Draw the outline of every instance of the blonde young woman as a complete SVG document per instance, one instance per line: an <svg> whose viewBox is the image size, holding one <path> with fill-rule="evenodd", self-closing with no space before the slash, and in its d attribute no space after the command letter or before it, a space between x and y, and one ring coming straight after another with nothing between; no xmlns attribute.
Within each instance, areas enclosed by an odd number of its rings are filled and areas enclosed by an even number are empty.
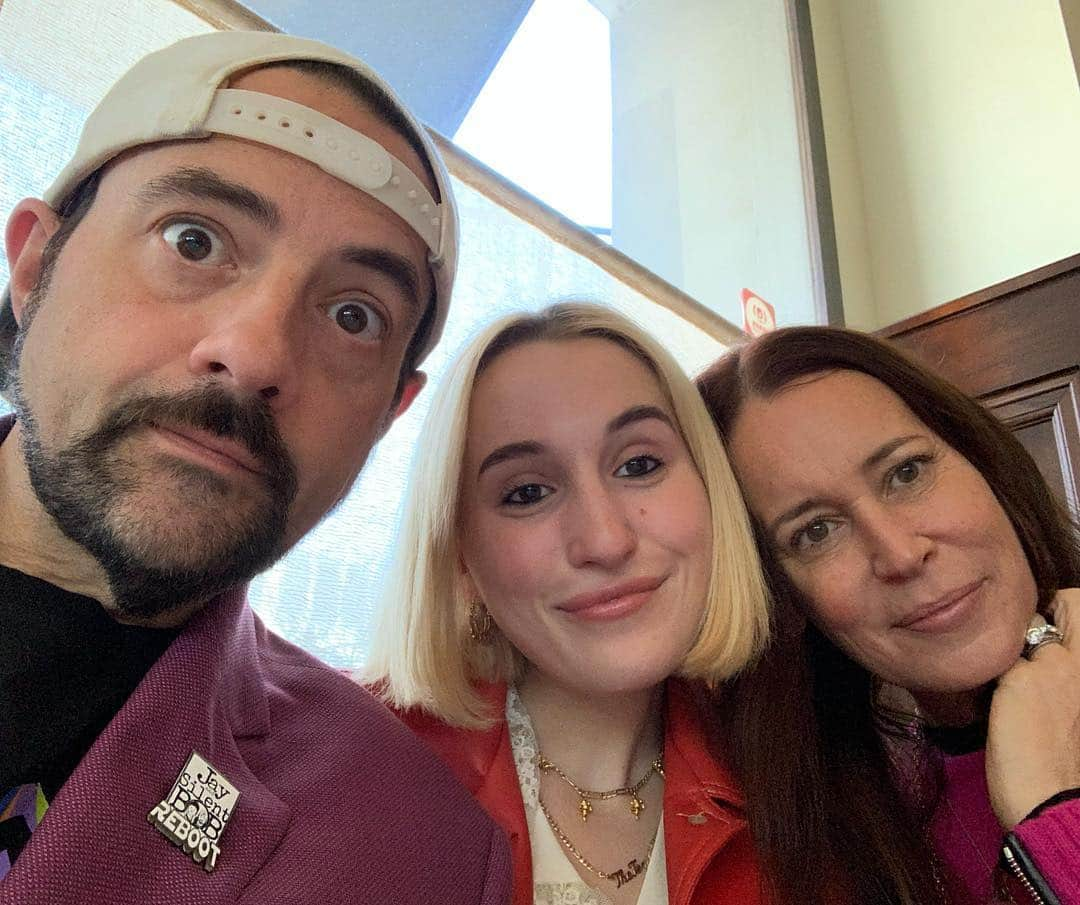
<svg viewBox="0 0 1080 905"><path fill-rule="evenodd" d="M767 597L748 520L712 423L693 385L661 346L622 316L592 305L565 304L496 322L472 343L455 364L432 405L412 482L396 575L366 673L405 721L439 752L510 837L514 866L514 903L606 903L647 905L761 901L759 873L739 791L705 740L695 692L735 673L753 659L767 640Z"/></svg>

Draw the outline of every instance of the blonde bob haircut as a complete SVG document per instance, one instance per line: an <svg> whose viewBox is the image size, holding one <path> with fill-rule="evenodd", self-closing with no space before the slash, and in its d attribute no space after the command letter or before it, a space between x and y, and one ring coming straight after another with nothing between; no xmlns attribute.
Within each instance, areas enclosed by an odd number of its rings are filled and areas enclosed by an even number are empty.
<svg viewBox="0 0 1080 905"><path fill-rule="evenodd" d="M518 681L526 665L522 654L496 629L490 642L478 643L469 638L468 612L471 601L464 599L458 543L461 475L472 391L476 379L497 356L521 344L588 338L605 339L637 356L655 375L705 487L711 509L713 552L706 604L698 636L678 674L713 686L747 666L762 651L769 634L769 601L750 521L726 455L698 391L668 352L638 326L613 310L587 303L566 302L533 314L513 315L495 322L476 337L456 360L432 401L414 466L388 596L381 610L364 676L397 709L421 708L450 725L481 728L498 716L487 709L477 683Z"/></svg>

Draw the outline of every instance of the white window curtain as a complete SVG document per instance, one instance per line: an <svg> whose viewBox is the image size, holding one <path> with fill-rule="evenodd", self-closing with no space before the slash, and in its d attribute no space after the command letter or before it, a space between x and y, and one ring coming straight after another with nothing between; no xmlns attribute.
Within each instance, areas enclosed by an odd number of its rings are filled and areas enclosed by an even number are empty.
<svg viewBox="0 0 1080 905"><path fill-rule="evenodd" d="M602 302L626 312L664 340L690 373L700 369L724 349L717 339L633 289L590 260L553 239L477 190L455 179L463 237L454 305L443 341L425 364L430 386L377 447L350 496L278 564L253 582L249 597L269 627L335 665L355 667L363 663L373 613L383 602L383 588L413 453L422 442L421 426L432 391L457 351L482 325L507 312L537 309L553 301L573 298ZM41 193L72 152L83 118L116 76L144 53L185 36L211 30L213 26L169 0L148 0L107 6L95 0L4 0L0 10L0 178L0 217L5 218L19 198ZM6 263L0 262L0 281L7 285Z"/></svg>

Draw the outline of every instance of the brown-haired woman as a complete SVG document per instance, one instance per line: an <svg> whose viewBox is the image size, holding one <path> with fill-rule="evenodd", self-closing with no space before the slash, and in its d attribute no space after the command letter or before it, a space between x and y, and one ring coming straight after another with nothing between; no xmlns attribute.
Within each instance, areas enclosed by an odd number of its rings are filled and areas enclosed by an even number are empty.
<svg viewBox="0 0 1080 905"><path fill-rule="evenodd" d="M699 378L699 387L727 446L755 522L759 545L777 601L775 641L761 661L726 688L716 703L717 734L746 791L755 841L782 899L815 903L831 901L840 883L857 903L987 902L1007 890L1017 901L1080 902L1080 578L1080 544L1068 517L1053 499L1029 455L1007 429L976 402L873 337L837 329L808 327L780 330L732 350ZM1045 615L1058 629L1036 627Z"/></svg>

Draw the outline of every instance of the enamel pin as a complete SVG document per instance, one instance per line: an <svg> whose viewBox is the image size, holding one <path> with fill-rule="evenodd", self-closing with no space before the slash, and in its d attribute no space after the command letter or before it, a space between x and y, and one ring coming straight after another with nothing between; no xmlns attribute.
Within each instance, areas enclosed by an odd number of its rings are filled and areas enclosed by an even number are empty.
<svg viewBox="0 0 1080 905"><path fill-rule="evenodd" d="M201 755L193 751L166 798L151 810L147 818L164 836L188 854L196 864L200 864L208 872L213 870L220 854L220 839L240 797L237 789Z"/></svg>

